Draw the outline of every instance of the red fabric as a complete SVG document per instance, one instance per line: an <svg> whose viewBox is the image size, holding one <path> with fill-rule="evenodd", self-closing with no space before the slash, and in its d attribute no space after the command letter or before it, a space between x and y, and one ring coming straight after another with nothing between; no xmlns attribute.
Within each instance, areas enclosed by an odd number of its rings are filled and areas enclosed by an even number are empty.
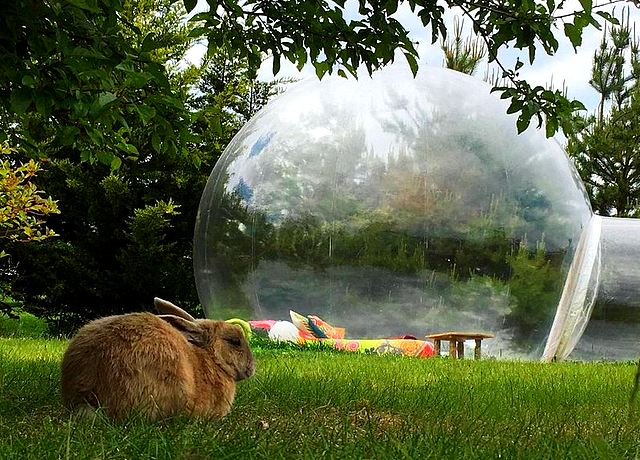
<svg viewBox="0 0 640 460"><path fill-rule="evenodd" d="M252 321L248 321L252 329L263 329L267 331L269 331L273 325L277 321L273 320L250 320Z"/></svg>

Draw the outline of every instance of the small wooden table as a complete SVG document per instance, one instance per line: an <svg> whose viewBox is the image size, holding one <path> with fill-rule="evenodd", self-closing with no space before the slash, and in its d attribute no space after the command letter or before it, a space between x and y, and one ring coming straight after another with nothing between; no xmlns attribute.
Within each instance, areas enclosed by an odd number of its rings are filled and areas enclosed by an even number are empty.
<svg viewBox="0 0 640 460"><path fill-rule="evenodd" d="M481 343L483 339L495 338L495 334L472 332L444 332L446 333L429 334L425 337L434 341L434 351L436 356L440 355L441 345L441 340L449 341L449 355L451 359L464 358L464 340L475 340L474 359L479 360L481 357Z"/></svg>

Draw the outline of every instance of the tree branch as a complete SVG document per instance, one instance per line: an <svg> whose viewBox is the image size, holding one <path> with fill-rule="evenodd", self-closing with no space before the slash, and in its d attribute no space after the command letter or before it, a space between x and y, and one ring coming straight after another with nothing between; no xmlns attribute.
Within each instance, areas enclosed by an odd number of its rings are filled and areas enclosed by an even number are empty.
<svg viewBox="0 0 640 460"><path fill-rule="evenodd" d="M623 3L628 3L629 0L610 0L605 3L593 6L592 9L593 10L599 9L605 7L618 3L625 2ZM552 16L554 20L561 19L568 17L574 16L582 11L573 11L575 12L554 16Z"/></svg>

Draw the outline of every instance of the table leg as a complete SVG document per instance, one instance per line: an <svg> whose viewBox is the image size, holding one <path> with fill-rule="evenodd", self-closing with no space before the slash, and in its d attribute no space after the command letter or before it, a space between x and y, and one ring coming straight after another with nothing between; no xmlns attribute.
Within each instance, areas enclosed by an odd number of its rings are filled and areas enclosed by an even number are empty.
<svg viewBox="0 0 640 460"><path fill-rule="evenodd" d="M449 343L449 355L452 360L455 360L457 357L457 351L456 340L450 340Z"/></svg>
<svg viewBox="0 0 640 460"><path fill-rule="evenodd" d="M464 342L465 341L461 340L457 342L457 352L458 358L463 359L464 357Z"/></svg>
<svg viewBox="0 0 640 460"><path fill-rule="evenodd" d="M434 341L434 354L435 356L439 356L441 351L441 340L437 339L435 340Z"/></svg>
<svg viewBox="0 0 640 460"><path fill-rule="evenodd" d="M482 339L475 339L474 359L476 360L480 360L481 358L481 345Z"/></svg>

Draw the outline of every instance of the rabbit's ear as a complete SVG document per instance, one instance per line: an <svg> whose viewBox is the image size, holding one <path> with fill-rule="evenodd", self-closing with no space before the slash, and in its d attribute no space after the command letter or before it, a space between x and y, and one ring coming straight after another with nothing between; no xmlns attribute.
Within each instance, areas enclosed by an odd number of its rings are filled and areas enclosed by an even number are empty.
<svg viewBox="0 0 640 460"><path fill-rule="evenodd" d="M167 322L176 329L191 343L199 347L204 348L208 343L206 334L202 328L198 324L175 315L158 315L157 317L162 319Z"/></svg>
<svg viewBox="0 0 640 460"><path fill-rule="evenodd" d="M168 301L155 297L154 300L154 304L159 313L168 315L172 315L180 317L186 320L192 322L196 320L188 313L184 310L172 303Z"/></svg>

